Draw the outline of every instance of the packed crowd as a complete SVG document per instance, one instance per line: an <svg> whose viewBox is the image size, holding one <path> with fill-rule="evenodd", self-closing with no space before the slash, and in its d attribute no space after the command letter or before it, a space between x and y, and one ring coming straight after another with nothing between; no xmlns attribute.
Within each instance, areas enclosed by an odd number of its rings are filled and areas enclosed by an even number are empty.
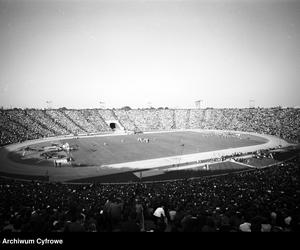
<svg viewBox="0 0 300 250"><path fill-rule="evenodd" d="M82 133L86 133L86 131L71 118L67 115L69 114L65 114L64 110L47 110L44 112L56 121L56 122L61 124L61 126L65 128L72 133L77 134ZM76 117L75 113L74 116ZM73 113L72 111L71 113Z"/></svg>
<svg viewBox="0 0 300 250"><path fill-rule="evenodd" d="M298 142L300 137L300 109L292 108L258 108L251 109L169 109L107 110L92 109L74 110L62 109L40 110L25 109L0 110L0 145L18 142L26 140L59 135L109 132L111 129L105 121L116 120L128 131L144 131L197 128L202 129L211 129L230 130L254 132L268 134L277 136L292 142Z"/></svg>
<svg viewBox="0 0 300 250"><path fill-rule="evenodd" d="M51 132L51 136L68 134L71 132L68 130L57 120L45 112L45 110L26 110L26 113L31 119L36 121L40 123L41 125L42 126L47 129ZM17 112L19 111L15 111L13 112Z"/></svg>
<svg viewBox="0 0 300 250"><path fill-rule="evenodd" d="M291 232L300 230L300 219L299 166L300 156L283 164L272 167L214 177L194 179L160 183L144 183L107 185L101 184L78 185L72 184L32 182L23 182L0 178L0 232L120 232L224 232Z"/></svg>
<svg viewBox="0 0 300 250"><path fill-rule="evenodd" d="M122 109L118 110L115 110L114 112L116 116L121 123L127 130L131 131L135 131L137 127L133 121L129 118L129 114L125 110L121 110Z"/></svg>
<svg viewBox="0 0 300 250"><path fill-rule="evenodd" d="M90 133L96 133L100 131L106 131L108 130L108 126L105 122L105 121L99 113L94 109L91 109L87 110L78 110L78 111L86 120L84 124L81 126L88 128L87 131Z"/></svg>
<svg viewBox="0 0 300 250"><path fill-rule="evenodd" d="M2 110L0 110L0 136L1 140L0 144L6 144L18 142L23 141L29 139L36 139L42 137L41 131L37 132L38 128L37 126L38 125L33 122L29 124L26 124L27 120L24 119L24 124L22 119L20 119L20 113L22 112L13 112L10 110L5 112Z"/></svg>

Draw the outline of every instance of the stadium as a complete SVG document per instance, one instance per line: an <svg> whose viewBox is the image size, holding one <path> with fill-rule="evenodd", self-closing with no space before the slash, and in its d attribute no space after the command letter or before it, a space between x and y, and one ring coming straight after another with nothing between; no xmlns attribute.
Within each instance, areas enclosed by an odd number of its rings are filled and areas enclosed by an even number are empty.
<svg viewBox="0 0 300 250"><path fill-rule="evenodd" d="M282 173L297 174L299 161L299 136L300 110L292 108L252 109L162 109L119 110L101 109L78 110L58 109L30 110L15 109L11 110L1 110L1 148L0 152L2 192L3 197L7 196L5 192L20 185L24 190L33 188L33 193L26 192L26 196L35 195L41 184L42 190L46 189L47 199L53 200L51 193L63 195L63 200L54 202L67 202L71 208L76 200L81 204L80 197L85 194L85 201L94 192L104 195L99 210L103 211L108 202L120 210L120 204L131 204L133 197L137 203L154 202L152 206L162 206L166 209L174 210L178 198L164 199L168 193L152 197L153 191L168 187L174 188L180 186L185 190L179 197L195 189L189 190L193 184L202 190L210 182L219 182L220 187L225 185L233 177L236 185L244 180L244 176L250 179L265 174L266 181L272 176L276 180L274 188L281 184L276 181ZM143 231L162 231L157 225L151 223L151 214L145 215L145 219L149 225L143 221ZM105 224L94 230L101 231L113 230L121 224ZM176 205L181 207L185 204L192 209L194 214L198 211L189 198L185 203ZM198 231L191 225L181 229L181 225L173 226L184 231ZM49 232L57 229L54 224L44 229ZM213 201L213 207L219 208L223 202ZM212 213L210 204L202 213L208 214ZM35 205L43 209L45 200ZM225 205L229 198L223 193ZM298 179L293 179L291 185L296 185ZM276 117L285 117L279 123ZM248 203L242 199L241 207ZM82 206L86 207L90 203L83 202ZM298 194L293 198L297 204ZM58 224L61 228L66 225ZM165 229L164 222L161 226ZM196 189L198 196L200 191ZM47 205L46 209L52 206Z"/></svg>
<svg viewBox="0 0 300 250"><path fill-rule="evenodd" d="M299 1L248 1L140 0L46 1L24 0L20 1L0 0L0 239L1 245L23 245L27 236L32 244L50 244L63 241L66 232L300 232L300 151L299 52L300 36ZM11 233L31 233L23 237L5 237ZM73 236L71 242L83 241L86 246L92 243ZM35 237L44 234L57 233L62 233L53 237ZM101 235L95 245L103 244Z"/></svg>
<svg viewBox="0 0 300 250"><path fill-rule="evenodd" d="M237 116L240 111L230 110L130 110L67 110L61 110L9 110L2 112L2 126L10 125L2 129L3 142L20 139L20 135L14 135L10 127L20 126L26 134L24 142L10 144L1 149L1 161L4 165L1 170L2 174L21 176L26 179L47 179L52 181L93 182L124 182L155 180L168 180L168 175L172 179L176 177L185 176L182 172L198 175L201 169L235 170L241 170L247 168L246 164L231 161L254 157L259 151L290 147L295 145L273 135L254 133L255 129L247 129L236 126L240 121L231 119ZM249 109L242 111L247 115L259 116L259 111ZM224 168L214 165L219 161L224 163ZM219 127L215 121L210 119L223 120ZM289 110L296 113L298 117L299 110ZM290 139L298 139L293 135L289 135ZM222 117L230 121L227 125ZM250 121L244 127L249 127ZM214 170L208 172L214 175ZM13 131L20 131L19 127ZM249 164L248 168L255 167Z"/></svg>

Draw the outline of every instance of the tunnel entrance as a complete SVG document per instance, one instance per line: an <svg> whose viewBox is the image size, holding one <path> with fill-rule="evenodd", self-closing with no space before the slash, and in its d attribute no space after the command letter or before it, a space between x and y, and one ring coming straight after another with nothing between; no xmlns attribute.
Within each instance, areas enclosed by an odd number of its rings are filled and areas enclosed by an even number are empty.
<svg viewBox="0 0 300 250"><path fill-rule="evenodd" d="M116 123L110 123L109 125L112 130L115 130L116 128Z"/></svg>
<svg viewBox="0 0 300 250"><path fill-rule="evenodd" d="M105 121L107 125L112 131L116 132L120 131L124 131L124 127L118 122L120 121L114 120L107 120Z"/></svg>

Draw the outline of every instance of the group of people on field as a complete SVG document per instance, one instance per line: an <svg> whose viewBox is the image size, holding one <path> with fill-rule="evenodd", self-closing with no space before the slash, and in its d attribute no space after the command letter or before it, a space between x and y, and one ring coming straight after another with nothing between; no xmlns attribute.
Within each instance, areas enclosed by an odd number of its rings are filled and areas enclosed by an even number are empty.
<svg viewBox="0 0 300 250"><path fill-rule="evenodd" d="M139 142L145 143L149 143L150 141L150 139L148 138L142 138L140 137L136 140Z"/></svg>

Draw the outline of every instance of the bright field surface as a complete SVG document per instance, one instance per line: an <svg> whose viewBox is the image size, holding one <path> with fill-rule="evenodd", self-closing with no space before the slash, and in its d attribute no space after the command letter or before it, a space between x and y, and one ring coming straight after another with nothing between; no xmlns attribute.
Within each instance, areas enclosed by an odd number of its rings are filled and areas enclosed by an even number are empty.
<svg viewBox="0 0 300 250"><path fill-rule="evenodd" d="M79 164L82 166L97 166L135 161L180 155L204 152L232 148L261 144L267 142L263 138L251 135L241 135L241 137L231 136L224 137L220 135L203 133L188 131L182 132L160 133L111 136L97 137L63 140L62 143L68 142L72 146L78 146L79 150L70 152L74 160L73 164ZM149 143L142 143L137 141L138 137L151 139Z"/></svg>

